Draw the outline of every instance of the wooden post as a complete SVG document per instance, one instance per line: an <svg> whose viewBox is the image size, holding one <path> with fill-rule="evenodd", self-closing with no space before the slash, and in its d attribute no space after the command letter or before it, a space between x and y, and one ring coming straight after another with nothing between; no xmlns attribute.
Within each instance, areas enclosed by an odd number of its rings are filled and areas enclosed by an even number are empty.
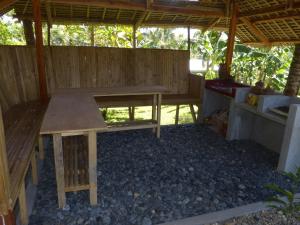
<svg viewBox="0 0 300 225"><path fill-rule="evenodd" d="M192 50L191 49L190 36L190 27L189 25L187 29L188 35L188 51Z"/></svg>
<svg viewBox="0 0 300 225"><path fill-rule="evenodd" d="M136 32L137 28L134 24L133 27L133 35L132 33L133 37L133 46L132 44L133 48L136 48L137 43L135 42L137 42L136 37Z"/></svg>
<svg viewBox="0 0 300 225"><path fill-rule="evenodd" d="M48 46L51 46L51 26L48 22L47 24L47 38Z"/></svg>
<svg viewBox="0 0 300 225"><path fill-rule="evenodd" d="M24 19L23 22L24 35L26 40L26 44L29 46L34 46L35 44L35 40L33 28L32 23L32 21L27 19Z"/></svg>
<svg viewBox="0 0 300 225"><path fill-rule="evenodd" d="M5 140L4 127L3 123L1 107L0 108L0 215L3 215L7 217L5 219L9 220L8 214L9 215L10 214L9 209L9 193L10 187L8 167L7 160L6 145Z"/></svg>
<svg viewBox="0 0 300 225"><path fill-rule="evenodd" d="M234 45L236 30L237 26L238 8L238 6L233 1L232 10L231 19L228 38L227 44L226 59L226 68L227 78L229 78L231 70L232 58L233 57Z"/></svg>
<svg viewBox="0 0 300 225"><path fill-rule="evenodd" d="M46 82L45 63L44 55L43 40L42 30L41 13L41 4L40 0L32 0L33 11L35 24L36 47L36 56L37 64L39 79L40 93L40 97L43 102L46 102L48 98L47 95L47 86Z"/></svg>
<svg viewBox="0 0 300 225"><path fill-rule="evenodd" d="M90 32L91 46L95 46L95 41L94 36L95 38L94 30L94 26L92 25L90 25Z"/></svg>

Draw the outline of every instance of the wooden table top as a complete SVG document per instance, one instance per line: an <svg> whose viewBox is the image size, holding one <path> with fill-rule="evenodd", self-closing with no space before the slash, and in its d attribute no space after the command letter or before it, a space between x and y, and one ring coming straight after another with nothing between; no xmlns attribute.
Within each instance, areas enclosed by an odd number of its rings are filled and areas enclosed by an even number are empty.
<svg viewBox="0 0 300 225"><path fill-rule="evenodd" d="M40 132L40 134L70 133L93 131L103 131L107 130L107 126L96 102L94 97L98 96L139 95L143 95L158 94L167 92L167 88L160 86L153 86L149 87L135 87L113 88L80 88L60 89L56 90L52 96L43 120Z"/></svg>
<svg viewBox="0 0 300 225"><path fill-rule="evenodd" d="M84 94L82 95L76 95L68 94L66 95L60 94L58 95L54 95L51 99L44 117L40 132L40 134L48 134L70 132L82 132L94 130L97 131L102 131L107 129L106 125L97 104L92 96Z"/></svg>

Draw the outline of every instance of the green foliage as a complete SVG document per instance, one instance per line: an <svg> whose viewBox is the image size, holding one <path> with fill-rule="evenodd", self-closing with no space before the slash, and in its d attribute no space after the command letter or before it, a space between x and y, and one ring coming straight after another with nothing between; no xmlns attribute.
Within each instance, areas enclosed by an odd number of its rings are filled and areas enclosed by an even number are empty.
<svg viewBox="0 0 300 225"><path fill-rule="evenodd" d="M254 48L246 46L241 44L237 44L235 48L234 54L234 58L232 68L232 75L234 75L237 81L238 81L252 85L256 82L260 80L264 82L267 85L275 89L275 90L282 91L284 88L289 69L293 55L293 48L288 46L268 48Z"/></svg>
<svg viewBox="0 0 300 225"><path fill-rule="evenodd" d="M207 79L217 78L217 74L214 68L216 66L217 66L224 61L225 57L227 36L223 33L218 32L214 31L208 32L204 32L197 31L192 38L191 47L192 58L198 58L203 59L206 63L207 69L204 74Z"/></svg>
<svg viewBox="0 0 300 225"><path fill-rule="evenodd" d="M89 32L88 26L82 25L53 25L52 29L51 30L51 45L64 46L85 46L90 45ZM47 42L46 41L47 33L46 35L47 30L45 26L43 30L44 36L44 42Z"/></svg>
<svg viewBox="0 0 300 225"><path fill-rule="evenodd" d="M145 48L154 48L167 49L171 49L186 50L187 48L187 41L185 37L181 34L177 35L176 36L175 29L152 28L151 28L145 28L141 29L141 35L138 39L138 47Z"/></svg>
<svg viewBox="0 0 300 225"><path fill-rule="evenodd" d="M128 26L116 25L106 25L104 26L95 26L95 44L96 46L105 47L117 47L122 48L120 47L127 48L131 48L132 46L133 39L132 34L133 30L132 27Z"/></svg>
<svg viewBox="0 0 300 225"><path fill-rule="evenodd" d="M296 218L300 219L300 203L296 197L296 193L300 190L300 168L298 168L297 172L294 174L289 172L289 173L284 172L283 175L290 179L292 183L292 184L290 189L286 189L279 186L275 184L270 184L266 185L266 188L275 192L278 195L272 196L272 197L268 199L269 205L272 209L273 208L280 210L286 215L290 215L295 217Z"/></svg>
<svg viewBox="0 0 300 225"><path fill-rule="evenodd" d="M11 14L14 12L12 12L7 15L7 16L0 17L0 44L7 45L23 45L25 44L25 40L23 32L23 28L21 23L19 23L11 17Z"/></svg>

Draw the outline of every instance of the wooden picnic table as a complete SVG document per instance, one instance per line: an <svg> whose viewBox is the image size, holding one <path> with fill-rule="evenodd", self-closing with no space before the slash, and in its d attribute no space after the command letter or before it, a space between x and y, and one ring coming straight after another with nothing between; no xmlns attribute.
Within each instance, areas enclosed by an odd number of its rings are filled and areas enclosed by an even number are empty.
<svg viewBox="0 0 300 225"><path fill-rule="evenodd" d="M97 140L96 133L101 132L151 128L155 131L158 138L160 137L161 103L162 93L168 92L166 88L161 86L153 86L151 87L137 87L115 88L81 88L59 89L54 92L51 99L44 117L40 132L40 135L49 134L53 135L53 143L56 175L58 199L59 208L64 208L66 204L65 192L71 191L90 190L90 201L91 205L97 204ZM153 95L152 116L151 121L131 123L106 124L95 100L94 97L117 96L129 96L132 95ZM64 142L62 138L71 136L82 136L87 137L87 146L75 142ZM88 157L78 156L76 149L78 150L78 144L87 151ZM82 165L82 161L88 165L78 168L78 165ZM86 176L86 178L82 178L80 183L78 176ZM68 143L69 146L63 144Z"/></svg>

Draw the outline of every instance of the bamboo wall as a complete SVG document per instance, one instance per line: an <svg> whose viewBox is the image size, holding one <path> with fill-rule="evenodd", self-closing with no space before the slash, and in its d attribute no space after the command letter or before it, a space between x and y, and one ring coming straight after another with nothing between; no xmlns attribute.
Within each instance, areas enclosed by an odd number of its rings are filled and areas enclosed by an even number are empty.
<svg viewBox="0 0 300 225"><path fill-rule="evenodd" d="M78 47L45 47L46 63L46 68L48 92L50 95L55 88L82 87L115 87L145 85L163 85L167 87L174 93L188 93L189 51L164 50L152 49L132 49L110 48ZM32 100L38 99L38 78L35 60L35 49L31 47L19 46L0 46L0 102L4 110L15 104Z"/></svg>

